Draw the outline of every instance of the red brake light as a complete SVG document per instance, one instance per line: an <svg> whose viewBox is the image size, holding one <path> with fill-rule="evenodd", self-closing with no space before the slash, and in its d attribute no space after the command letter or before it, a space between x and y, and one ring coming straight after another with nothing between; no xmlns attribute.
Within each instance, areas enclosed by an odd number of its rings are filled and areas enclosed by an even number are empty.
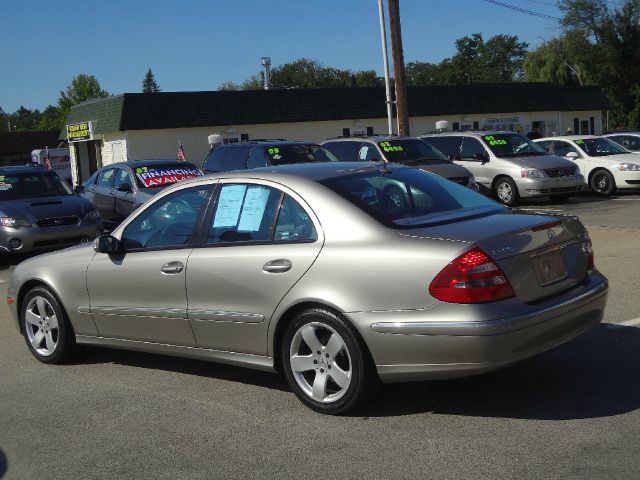
<svg viewBox="0 0 640 480"><path fill-rule="evenodd" d="M435 298L442 301L453 303L483 303L508 298L515 295L513 290L502 271L494 261L478 247L465 253L454 260L442 270L430 284L429 293Z"/></svg>

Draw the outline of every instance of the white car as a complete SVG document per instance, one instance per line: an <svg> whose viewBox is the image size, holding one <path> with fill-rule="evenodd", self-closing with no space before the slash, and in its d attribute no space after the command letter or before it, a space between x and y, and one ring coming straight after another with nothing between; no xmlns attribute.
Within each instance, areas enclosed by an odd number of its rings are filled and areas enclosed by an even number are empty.
<svg viewBox="0 0 640 480"><path fill-rule="evenodd" d="M626 132L614 132L607 134L603 135L603 136L612 140L625 148L633 153L640 154L640 131L630 131Z"/></svg>
<svg viewBox="0 0 640 480"><path fill-rule="evenodd" d="M625 189L640 188L640 157L607 138L599 136L586 135L582 136L564 136L543 138L534 140L548 152L558 156L562 156L575 162L591 189L598 194L605 195L612 195L618 189Z"/></svg>

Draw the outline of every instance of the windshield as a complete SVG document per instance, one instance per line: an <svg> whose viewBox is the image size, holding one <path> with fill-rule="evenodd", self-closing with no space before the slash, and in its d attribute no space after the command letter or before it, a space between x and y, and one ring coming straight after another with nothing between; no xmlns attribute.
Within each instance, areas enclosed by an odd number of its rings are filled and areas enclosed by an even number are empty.
<svg viewBox="0 0 640 480"><path fill-rule="evenodd" d="M417 169L400 167L393 169L377 169L324 180L320 182L363 210L385 225L394 228L407 229L457 221L467 218L501 212L504 208L493 201L467 188Z"/></svg>
<svg viewBox="0 0 640 480"><path fill-rule="evenodd" d="M35 198L48 196L73 195L73 192L66 182L54 172L27 172L29 173L0 174L0 201L6 201L20 199Z"/></svg>
<svg viewBox="0 0 640 480"><path fill-rule="evenodd" d="M482 135L482 139L489 148L497 157L506 156L541 155L546 155L547 153L544 149L524 136L517 134L494 134L490 135Z"/></svg>
<svg viewBox="0 0 640 480"><path fill-rule="evenodd" d="M592 138L588 139L578 139L574 140L574 143L589 155L594 157L599 156L604 156L628 153L628 151L616 143L606 138Z"/></svg>
<svg viewBox="0 0 640 480"><path fill-rule="evenodd" d="M431 145L419 139L401 139L397 140L390 140L378 142L378 146L384 153L384 155L389 162L409 164L419 163L424 164L433 164L450 163L448 158L441 152Z"/></svg>
<svg viewBox="0 0 640 480"><path fill-rule="evenodd" d="M203 175L202 171L190 163L181 161L179 162L168 162L165 164L158 164L140 165L134 168L136 176L136 182L139 188L144 189L154 187L162 187L197 176Z"/></svg>
<svg viewBox="0 0 640 480"><path fill-rule="evenodd" d="M338 160L332 153L323 147L317 145L285 144L266 148L266 153L270 161L271 165L279 165L299 163L303 163L326 162L333 161L337 162Z"/></svg>

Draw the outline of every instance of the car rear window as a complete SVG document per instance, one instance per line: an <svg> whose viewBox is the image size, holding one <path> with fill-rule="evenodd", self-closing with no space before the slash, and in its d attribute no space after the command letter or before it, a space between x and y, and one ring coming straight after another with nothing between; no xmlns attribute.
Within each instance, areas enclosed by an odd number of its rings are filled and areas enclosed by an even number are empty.
<svg viewBox="0 0 640 480"><path fill-rule="evenodd" d="M330 151L341 161L357 161L358 157L358 152L360 148L360 142L356 141L338 141L334 142L328 142L323 144L323 146Z"/></svg>
<svg viewBox="0 0 640 480"><path fill-rule="evenodd" d="M48 196L71 195L74 193L63 179L53 172L27 172L29 173L0 174L0 201L7 201L21 199L43 197Z"/></svg>
<svg viewBox="0 0 640 480"><path fill-rule="evenodd" d="M193 177L203 175L202 171L190 163L182 161L178 162L170 162L159 164L157 163L145 165L138 165L133 169L136 176L136 182L139 188L163 187Z"/></svg>
<svg viewBox="0 0 640 480"><path fill-rule="evenodd" d="M398 140L387 140L378 142L378 146L389 162L393 162L411 164L415 163L428 164L434 164L449 163L448 158L441 152L430 144L422 140L414 139L402 139Z"/></svg>
<svg viewBox="0 0 640 480"><path fill-rule="evenodd" d="M415 228L457 221L464 218L486 215L503 211L504 207L489 199L464 187L448 181L438 176L413 168L384 168L321 180L320 182L366 212L386 226L402 229Z"/></svg>
<svg viewBox="0 0 640 480"><path fill-rule="evenodd" d="M339 161L330 151L318 145L288 144L265 147L265 151L271 165L278 165L300 163L309 163Z"/></svg>

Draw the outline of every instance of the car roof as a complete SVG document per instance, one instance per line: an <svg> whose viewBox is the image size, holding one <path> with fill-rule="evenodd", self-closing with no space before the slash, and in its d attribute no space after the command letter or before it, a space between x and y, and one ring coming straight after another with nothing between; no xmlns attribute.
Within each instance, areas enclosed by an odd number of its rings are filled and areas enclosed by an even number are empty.
<svg viewBox="0 0 640 480"><path fill-rule="evenodd" d="M620 135L629 135L640 136L640 131L630 130L621 130L619 131L614 131L603 134L603 136Z"/></svg>
<svg viewBox="0 0 640 480"><path fill-rule="evenodd" d="M322 143L332 142L337 141L371 141L375 142L382 141L412 140L419 140L419 138L410 136L400 136L384 134L379 134L375 135L370 135L343 137L339 137L329 138L323 141Z"/></svg>
<svg viewBox="0 0 640 480"><path fill-rule="evenodd" d="M164 159L166 160L158 159L154 159L152 160L135 160L118 162L106 165L102 168L109 167L114 167L128 166L133 168L141 166L145 166L162 165L169 163L180 164L186 163L192 165L192 162L187 161L183 161L175 159Z"/></svg>
<svg viewBox="0 0 640 480"><path fill-rule="evenodd" d="M496 135L503 135L507 134L518 135L522 135L517 132L508 131L490 130L464 130L462 131L453 131L431 132L420 135L420 138L425 137L453 136L473 136Z"/></svg>
<svg viewBox="0 0 640 480"><path fill-rule="evenodd" d="M543 137L532 141L537 142L542 141L561 140L568 140L585 139L600 138L600 136L594 135L563 135L561 136Z"/></svg>
<svg viewBox="0 0 640 480"><path fill-rule="evenodd" d="M263 146L268 146L272 145L276 146L291 145L317 145L317 143L309 141L299 141L280 139L256 139L247 141L225 144L215 147L215 149L222 148L238 148L254 146L258 145Z"/></svg>
<svg viewBox="0 0 640 480"><path fill-rule="evenodd" d="M11 166L0 166L0 174L9 174L24 173L41 172L46 171L44 165L34 164L35 165Z"/></svg>

